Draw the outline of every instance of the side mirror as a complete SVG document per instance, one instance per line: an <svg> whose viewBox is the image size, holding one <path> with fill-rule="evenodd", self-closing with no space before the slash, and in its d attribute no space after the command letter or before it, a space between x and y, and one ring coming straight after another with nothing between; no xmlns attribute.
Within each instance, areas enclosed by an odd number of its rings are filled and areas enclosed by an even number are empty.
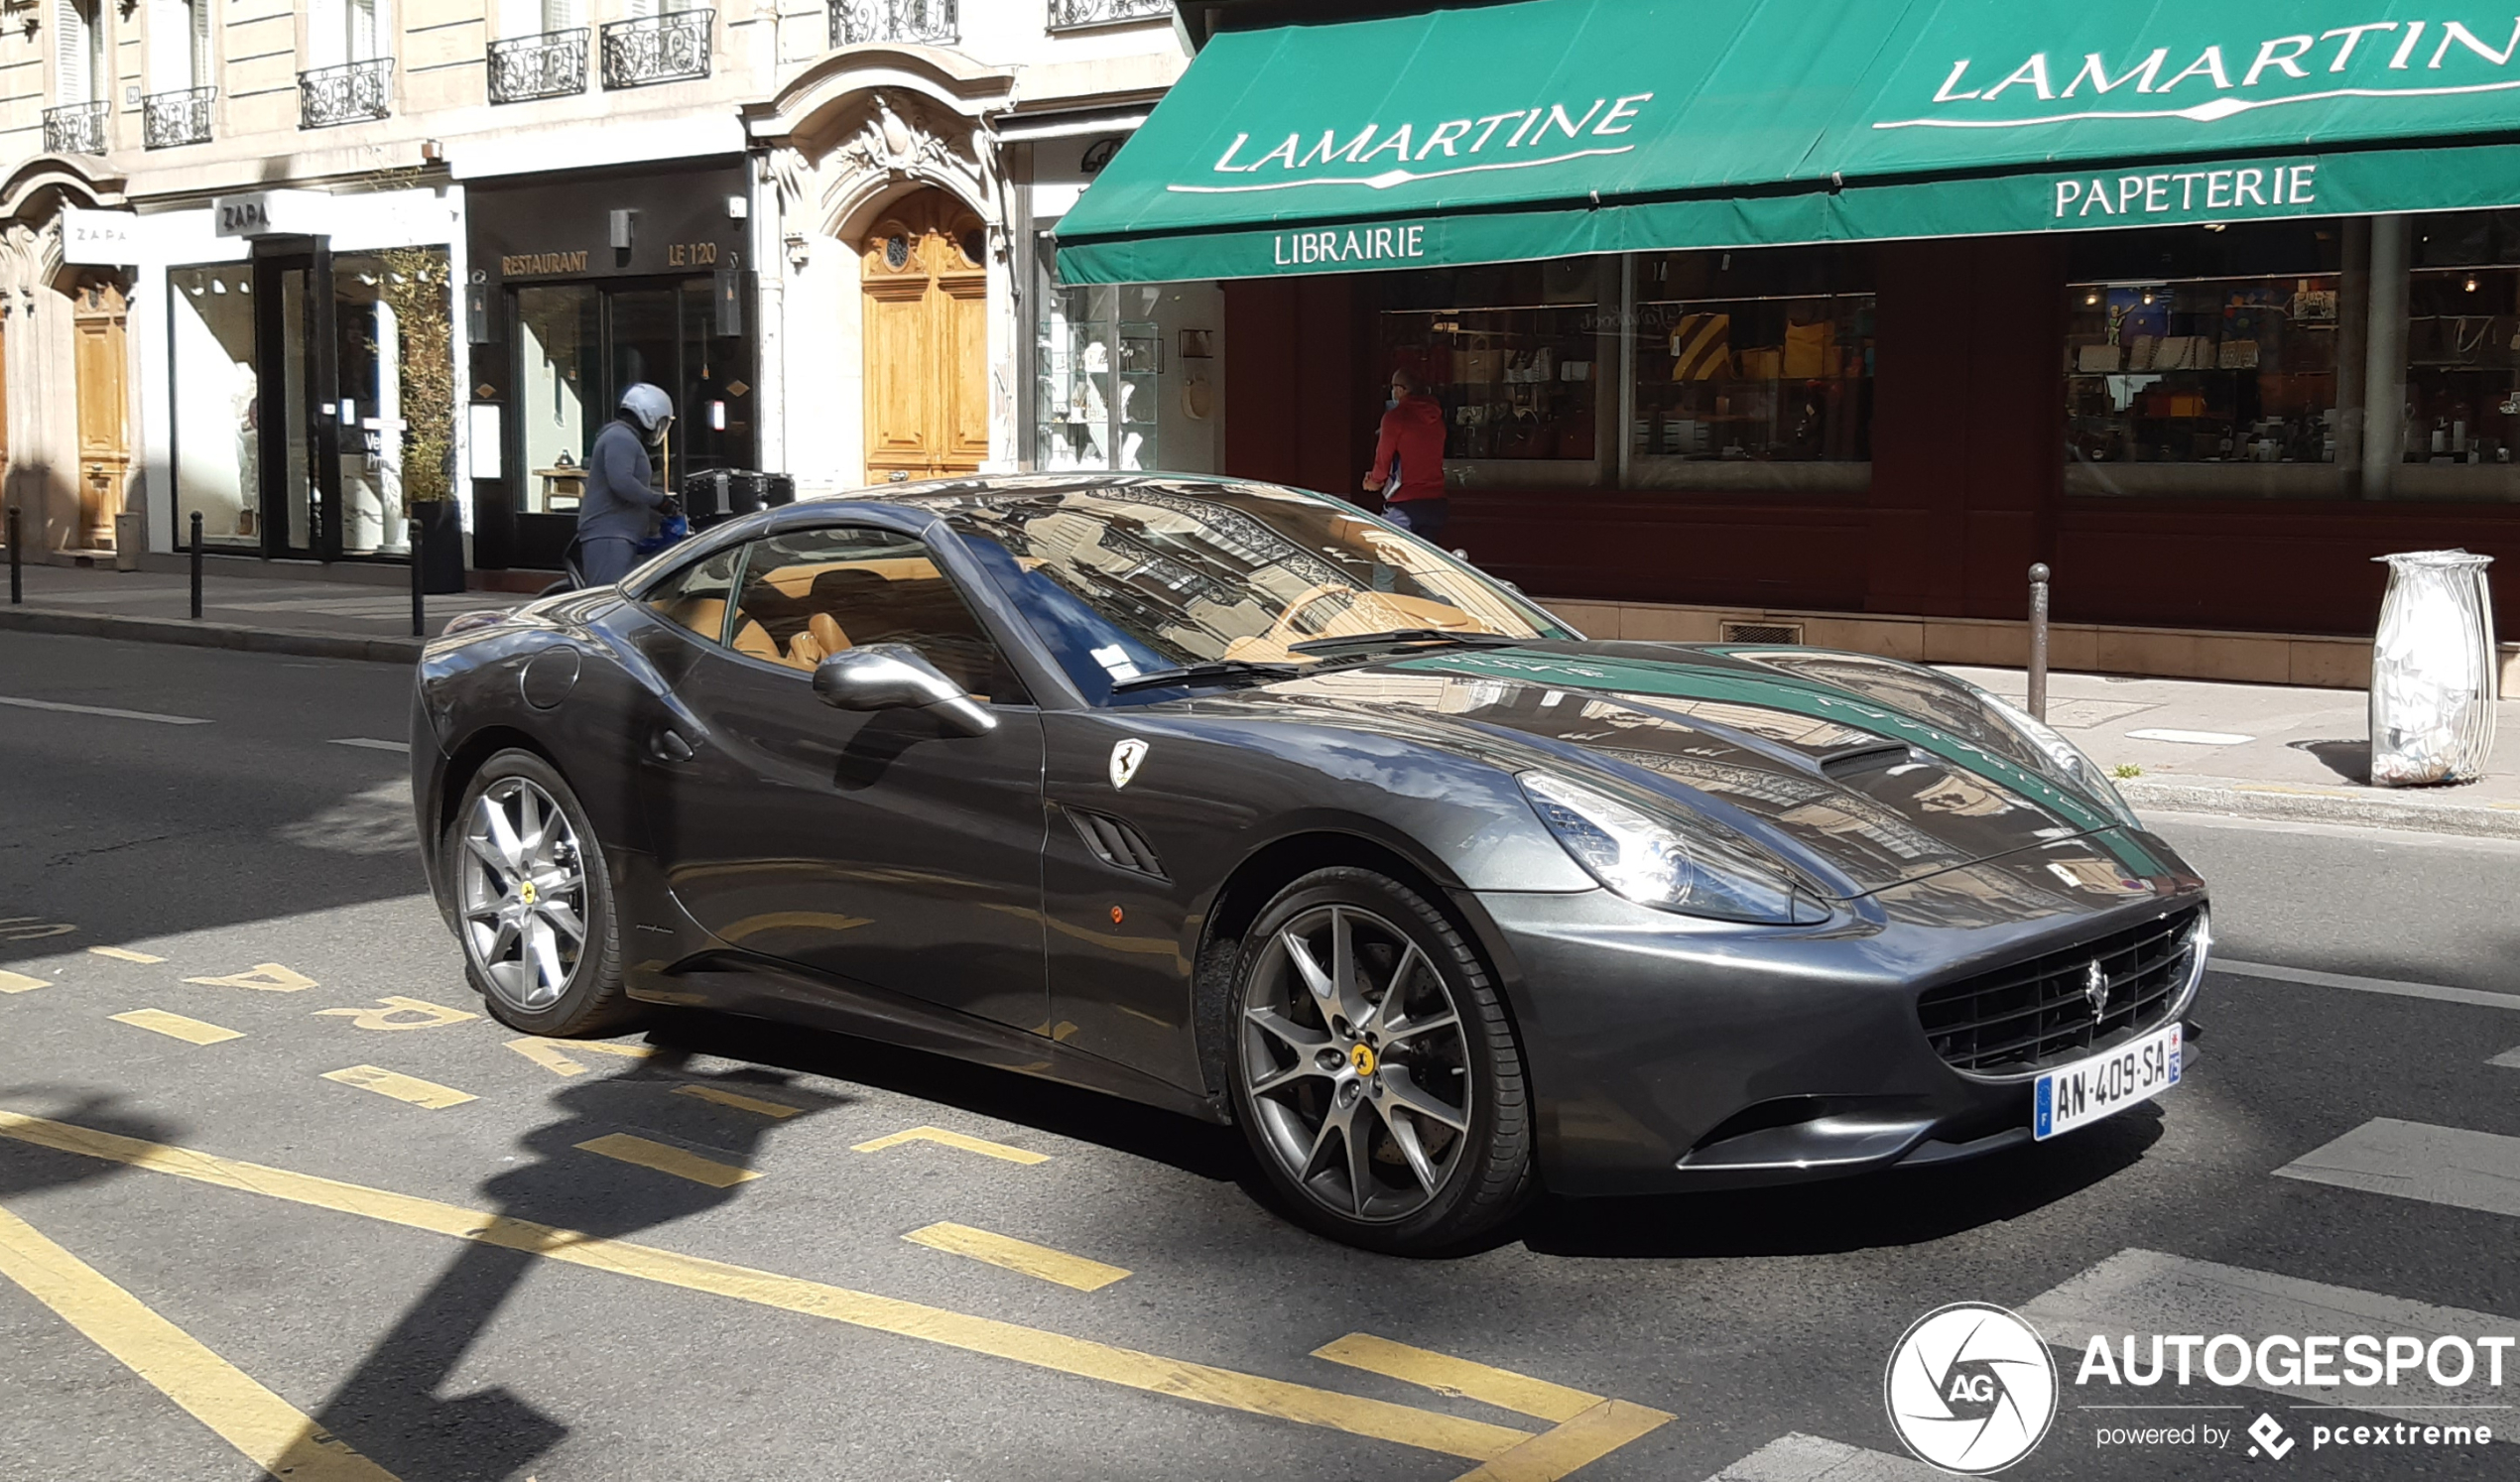
<svg viewBox="0 0 2520 1482"><path fill-rule="evenodd" d="M817 695L835 708L860 712L896 708L915 708L931 712L957 733L973 736L988 734L996 728L996 718L909 645L885 643L847 649L821 660L811 679Z"/></svg>

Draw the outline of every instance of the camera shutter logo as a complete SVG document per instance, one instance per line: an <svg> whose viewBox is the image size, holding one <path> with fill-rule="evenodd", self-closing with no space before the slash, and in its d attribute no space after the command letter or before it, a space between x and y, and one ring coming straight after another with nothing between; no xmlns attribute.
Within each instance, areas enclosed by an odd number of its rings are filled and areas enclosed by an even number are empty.
<svg viewBox="0 0 2520 1482"><path fill-rule="evenodd" d="M2053 1358L2037 1332L2011 1311L1989 1304L1962 1301L1934 1310L1912 1325L1894 1348L1884 1380L1885 1404L1892 1424L1903 1442L1919 1459L1952 1472L1986 1475L2012 1465L2036 1448L2054 1420L2058 1403L2058 1378Z"/></svg>

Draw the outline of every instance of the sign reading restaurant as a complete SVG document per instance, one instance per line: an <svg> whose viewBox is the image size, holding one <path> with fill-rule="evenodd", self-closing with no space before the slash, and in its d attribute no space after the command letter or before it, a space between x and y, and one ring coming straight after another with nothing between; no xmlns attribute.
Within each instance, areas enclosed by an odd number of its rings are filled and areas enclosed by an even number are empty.
<svg viewBox="0 0 2520 1482"><path fill-rule="evenodd" d="M1934 113L1875 122L1875 129L1928 128L2000 129L2098 119L2178 119L2208 123L2266 108L2346 99L2387 101L2520 89L2520 16L2504 35L2498 23L2477 30L2460 21L2374 21L2226 44L2218 41L2129 49L2119 55L2041 50L1999 59L1953 57L1930 100Z"/></svg>

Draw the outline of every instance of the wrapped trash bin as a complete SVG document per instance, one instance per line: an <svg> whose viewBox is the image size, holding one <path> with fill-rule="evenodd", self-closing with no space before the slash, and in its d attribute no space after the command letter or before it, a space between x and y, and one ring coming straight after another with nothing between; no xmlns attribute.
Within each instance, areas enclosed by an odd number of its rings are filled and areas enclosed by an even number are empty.
<svg viewBox="0 0 2520 1482"><path fill-rule="evenodd" d="M2392 570L2375 639L2369 699L2370 781L2381 787L2471 782L2482 774L2495 737L2496 646L2485 569L2493 557L2454 550L2384 556Z"/></svg>

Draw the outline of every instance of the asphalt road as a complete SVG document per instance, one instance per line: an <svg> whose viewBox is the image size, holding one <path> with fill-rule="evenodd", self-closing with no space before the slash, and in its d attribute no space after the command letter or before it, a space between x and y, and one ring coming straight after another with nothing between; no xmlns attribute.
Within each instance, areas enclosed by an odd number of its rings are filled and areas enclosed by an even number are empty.
<svg viewBox="0 0 2520 1482"><path fill-rule="evenodd" d="M2142 1331L2279 1331L2305 1300L2389 1331L2520 1317L2520 1201L2509 1193L2520 1102L2520 1006L2383 990L2408 983L2520 995L2520 846L2170 818L2162 826L2213 882L2222 956L2313 976L2215 974L2189 1079L2162 1101L2046 1146L1960 1168L1770 1192L1542 1206L1492 1249L1449 1262L1397 1262L1322 1243L1272 1213L1232 1134L1000 1074L799 1031L691 1019L600 1049L524 1041L482 1016L421 884L404 797L407 675L390 667L0 634L0 1478L246 1478L286 1450L292 1478L753 1479L1455 1478L1520 1444L1482 1476L1764 1482L1914 1477L1882 1410L1884 1359L1920 1314L1959 1299L2062 1313L2078 1299ZM2223 1449L2099 1447L2103 1414L2070 1385L2055 1431L2014 1476L2224 1478L2249 1465L2245 1433ZM2520 1449L2358 1451L2291 1446L2280 1469L2317 1477L2511 1477ZM2203 1386L2171 1398L2225 1408L2151 1418L2236 1429L2269 1413L2296 1438L2330 1419L2264 1390ZM2520 1433L2517 1410L2468 1416Z"/></svg>

